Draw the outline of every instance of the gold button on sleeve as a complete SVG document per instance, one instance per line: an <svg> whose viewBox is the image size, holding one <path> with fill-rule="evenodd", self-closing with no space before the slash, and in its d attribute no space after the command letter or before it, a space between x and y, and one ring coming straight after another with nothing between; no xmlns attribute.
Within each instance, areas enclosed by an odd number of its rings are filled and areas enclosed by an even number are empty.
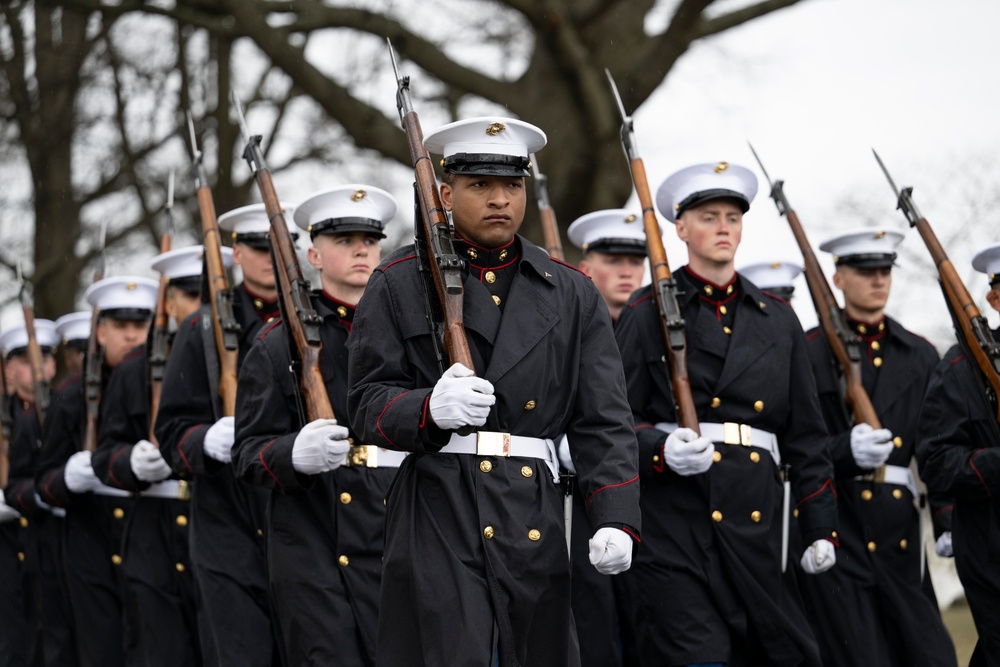
<svg viewBox="0 0 1000 667"><path fill-rule="evenodd" d="M908 542L906 538L900 540L899 545L902 550L906 550L908 547Z"/></svg>
<svg viewBox="0 0 1000 667"><path fill-rule="evenodd" d="M868 501L872 499L873 495L872 491L868 489L864 489L861 493L861 500Z"/></svg>
<svg viewBox="0 0 1000 667"><path fill-rule="evenodd" d="M529 478L533 476L533 469L529 466L523 466L521 469L521 473L525 478Z"/></svg>
<svg viewBox="0 0 1000 667"><path fill-rule="evenodd" d="M119 520L123 518L125 513L123 509L121 508L115 508L113 511L113 516L114 518Z"/></svg>
<svg viewBox="0 0 1000 667"><path fill-rule="evenodd" d="M762 412L764 408L764 404L762 400L758 400L756 401L755 401L753 406L755 411L758 412Z"/></svg>
<svg viewBox="0 0 1000 667"><path fill-rule="evenodd" d="M529 540L534 541L538 541L541 536L541 532L536 529L531 529L528 533Z"/></svg>
<svg viewBox="0 0 1000 667"><path fill-rule="evenodd" d="M342 492L339 497L341 504L349 504L352 500L352 495L348 492Z"/></svg>
<svg viewBox="0 0 1000 667"><path fill-rule="evenodd" d="M495 532L492 526L486 526L483 531L483 534L486 539L492 539Z"/></svg>
<svg viewBox="0 0 1000 667"><path fill-rule="evenodd" d="M20 517L19 521L20 527L24 528L28 527L29 523L28 519L24 517Z"/></svg>
<svg viewBox="0 0 1000 667"><path fill-rule="evenodd" d="M723 518L721 511L717 510L716 510L712 512L711 516L714 522L721 522Z"/></svg>
<svg viewBox="0 0 1000 667"><path fill-rule="evenodd" d="M712 458L714 462L718 462L722 460L722 455L721 451L717 450L716 449L713 453Z"/></svg>
<svg viewBox="0 0 1000 667"><path fill-rule="evenodd" d="M175 520L177 525L183 527L188 524L188 518L184 515L178 515Z"/></svg>
<svg viewBox="0 0 1000 667"><path fill-rule="evenodd" d="M660 456L658 455L653 455L652 459L654 463L658 463L660 460Z"/></svg>
<svg viewBox="0 0 1000 667"><path fill-rule="evenodd" d="M839 538L838 537L838 532L836 531L832 531L831 536L832 537L835 539Z"/></svg>
<svg viewBox="0 0 1000 667"><path fill-rule="evenodd" d="M798 518L799 514L799 512L798 508L795 508L793 511L793 516L796 518Z"/></svg>
<svg viewBox="0 0 1000 667"><path fill-rule="evenodd" d="M893 443L896 448L899 448L903 445L901 436L897 436L893 438Z"/></svg>
<svg viewBox="0 0 1000 667"><path fill-rule="evenodd" d="M341 555L338 559L338 563L343 567L345 567L349 565L349 557L346 555Z"/></svg>
<svg viewBox="0 0 1000 667"><path fill-rule="evenodd" d="M756 510L752 512L750 516L751 520L755 523L759 523L762 517L762 515L760 511Z"/></svg>
<svg viewBox="0 0 1000 667"><path fill-rule="evenodd" d="M479 466L480 470L484 473L488 473L492 471L494 465L488 460L482 460Z"/></svg>
<svg viewBox="0 0 1000 667"><path fill-rule="evenodd" d="M871 541L872 542L868 542L867 547L868 551L872 553L875 552L877 547L875 542Z"/></svg>
<svg viewBox="0 0 1000 667"><path fill-rule="evenodd" d="M713 397L711 400L710 406L713 408L718 408L721 404L721 399L718 397Z"/></svg>

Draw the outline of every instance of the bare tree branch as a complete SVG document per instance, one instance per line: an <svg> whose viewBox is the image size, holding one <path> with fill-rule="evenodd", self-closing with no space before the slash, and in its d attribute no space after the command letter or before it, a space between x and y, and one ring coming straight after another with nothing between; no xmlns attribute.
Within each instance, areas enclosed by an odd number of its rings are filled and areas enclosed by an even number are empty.
<svg viewBox="0 0 1000 667"><path fill-rule="evenodd" d="M800 2L802 0L766 0L757 4L745 7L715 18L702 20L697 28L697 39L714 35L770 13L792 6Z"/></svg>

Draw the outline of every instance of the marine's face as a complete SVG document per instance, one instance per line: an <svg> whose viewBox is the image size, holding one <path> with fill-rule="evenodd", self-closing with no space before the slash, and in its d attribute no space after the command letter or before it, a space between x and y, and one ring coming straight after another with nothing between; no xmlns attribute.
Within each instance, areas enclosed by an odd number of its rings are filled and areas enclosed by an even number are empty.
<svg viewBox="0 0 1000 667"><path fill-rule="evenodd" d="M104 348L105 360L109 367L116 367L129 351L146 340L150 323L148 320L139 321L104 318L98 323L97 334L98 343Z"/></svg>
<svg viewBox="0 0 1000 667"><path fill-rule="evenodd" d="M741 240L743 214L741 209L729 199L715 199L686 210L677 218L676 227L678 237L688 245L688 252L691 257L710 264L723 265L732 263Z"/></svg>
<svg viewBox="0 0 1000 667"><path fill-rule="evenodd" d="M276 285L274 272L269 250L256 248L245 243L236 242L233 248L233 262L241 267L244 283L251 291L267 298L276 291Z"/></svg>
<svg viewBox="0 0 1000 667"><path fill-rule="evenodd" d="M452 213L456 230L461 237L481 247L496 248L509 242L517 232L522 224L526 207L526 195L523 177L454 175L451 183L441 184L441 196L444 207Z"/></svg>
<svg viewBox="0 0 1000 667"><path fill-rule="evenodd" d="M580 262L579 268L591 278L595 286L610 308L620 308L625 305L630 295L641 285L644 271L645 256L630 254L613 254L593 251L588 253L586 258Z"/></svg>
<svg viewBox="0 0 1000 667"><path fill-rule="evenodd" d="M201 299L200 294L193 294L174 287L170 287L167 294L167 299L165 304L167 315L172 318L179 324L200 307L201 303Z"/></svg>
<svg viewBox="0 0 1000 667"><path fill-rule="evenodd" d="M873 312L883 310L888 299L892 280L891 267L883 268L859 268L842 265L837 267L834 277L834 285L843 291L846 304L859 311Z"/></svg>
<svg viewBox="0 0 1000 667"><path fill-rule="evenodd" d="M27 354L16 354L7 360L5 366L7 373L8 390L13 391L23 400L32 401L33 393L33 375ZM56 372L56 365L54 357L50 354L42 354L42 369L46 380L51 381Z"/></svg>
<svg viewBox="0 0 1000 667"><path fill-rule="evenodd" d="M308 259L311 265L319 270L324 289L335 296L343 289L351 290L365 287L373 271L380 261L380 251L379 238L374 235L362 232L331 235L325 234L317 236L308 252Z"/></svg>

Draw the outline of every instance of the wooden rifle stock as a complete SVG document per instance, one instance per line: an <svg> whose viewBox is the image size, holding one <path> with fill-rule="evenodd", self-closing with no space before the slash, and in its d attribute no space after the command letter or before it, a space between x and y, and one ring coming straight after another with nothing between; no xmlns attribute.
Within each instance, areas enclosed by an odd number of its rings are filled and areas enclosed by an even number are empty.
<svg viewBox="0 0 1000 667"><path fill-rule="evenodd" d="M235 416L238 358L238 336L240 329L233 312L232 295L221 252L221 240L213 196L202 161L202 156L195 139L193 124L189 113L188 119L194 162L193 170L197 191L197 200L202 226L205 263L215 345L219 361L219 389L223 416Z"/></svg>
<svg viewBox="0 0 1000 667"><path fill-rule="evenodd" d="M982 315L947 255L926 218L921 215L912 199L912 187L898 189L880 157L873 149L873 154L897 197L897 208L902 210L911 226L916 228L929 252L937 269L946 302L955 324L960 343L967 353L971 355L979 369L987 402L991 410L995 412L996 419L1000 422L1000 345L994 340L986 318Z"/></svg>
<svg viewBox="0 0 1000 667"><path fill-rule="evenodd" d="M320 328L322 321L313 309L310 300L308 283L304 278L270 173L264 161L260 144L261 136L249 134L238 98L233 94L233 99L246 145L244 156L254 176L271 225L270 232L271 250L275 265L282 315L291 338L299 354L299 383L307 420L333 419L334 415L320 370L319 363L321 349Z"/></svg>
<svg viewBox="0 0 1000 667"><path fill-rule="evenodd" d="M158 442L155 437L154 429L162 392L162 385L168 353L169 323L169 317L166 311L166 303L169 280L165 275L160 278L155 312L152 324L151 343L148 353L150 384L149 441L158 446ZM172 235L168 233L161 236L160 249L161 254L171 250L172 242Z"/></svg>
<svg viewBox="0 0 1000 667"><path fill-rule="evenodd" d="M11 414L11 398L8 392L6 380L6 364L4 355L0 353L0 489L5 489L8 483L10 466L9 453L9 444L12 433Z"/></svg>
<svg viewBox="0 0 1000 667"><path fill-rule="evenodd" d="M540 171L537 162L537 158L533 152L530 156L532 168L534 172L534 182L545 248L550 257L560 260L564 260L564 255L556 217L555 213L550 201L547 185L547 176Z"/></svg>
<svg viewBox="0 0 1000 667"><path fill-rule="evenodd" d="M424 143L419 119L411 104L409 96L409 77L399 77L394 55L390 44L390 54L397 83L397 105L415 171L417 197L420 210L420 223L423 227L423 233L416 236L426 238L428 265L443 313L443 330L444 346L451 364L460 363L470 369L475 369L464 327L464 289L462 271L462 262L454 251L451 230L441 201L431 160Z"/></svg>
<svg viewBox="0 0 1000 667"><path fill-rule="evenodd" d="M97 333L100 316L99 309L95 306L92 312L90 331L87 344L84 374L85 406L85 424L82 450L93 452L97 450L98 428L99 424L104 350L98 341ZM92 283L96 283L103 279L105 270L105 262L104 251L106 235L106 222L102 225L101 236L101 253Z"/></svg>
<svg viewBox="0 0 1000 667"><path fill-rule="evenodd" d="M622 119L621 134L622 144L629 163L633 184L642 209L643 221L652 280L652 290L660 316L661 331L664 339L678 425L700 434L699 421L691 389L686 360L686 343L685 324L680 310L677 285L671 274L643 162L639 155L635 144L632 120L626 113L616 85L609 70L605 70Z"/></svg>

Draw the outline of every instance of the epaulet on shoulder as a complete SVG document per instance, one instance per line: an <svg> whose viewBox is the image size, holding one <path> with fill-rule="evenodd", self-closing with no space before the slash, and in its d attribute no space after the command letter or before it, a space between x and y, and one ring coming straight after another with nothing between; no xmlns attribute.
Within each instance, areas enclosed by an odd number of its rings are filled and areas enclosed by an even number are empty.
<svg viewBox="0 0 1000 667"><path fill-rule="evenodd" d="M589 279L592 278L578 268L571 265L559 259L550 256L549 259L554 262L570 269L579 273Z"/></svg>
<svg viewBox="0 0 1000 667"><path fill-rule="evenodd" d="M651 292L644 296L639 298L632 302L628 304L628 308L633 308L639 304L644 302L653 298L653 293Z"/></svg>
<svg viewBox="0 0 1000 667"><path fill-rule="evenodd" d="M282 321L282 317L275 317L268 326L265 327L258 335L258 340L263 340L267 334L277 327Z"/></svg>
<svg viewBox="0 0 1000 667"><path fill-rule="evenodd" d="M761 290L761 293L776 301L780 302L790 307L791 307L791 303L787 300L780 297L766 290Z"/></svg>
<svg viewBox="0 0 1000 667"><path fill-rule="evenodd" d="M55 391L60 391L80 382L81 380L81 374L75 374L65 379L56 387Z"/></svg>
<svg viewBox="0 0 1000 667"><path fill-rule="evenodd" d="M384 266L376 269L384 273L388 269L393 266L400 263L414 259L417 255L413 254L391 261Z"/></svg>

